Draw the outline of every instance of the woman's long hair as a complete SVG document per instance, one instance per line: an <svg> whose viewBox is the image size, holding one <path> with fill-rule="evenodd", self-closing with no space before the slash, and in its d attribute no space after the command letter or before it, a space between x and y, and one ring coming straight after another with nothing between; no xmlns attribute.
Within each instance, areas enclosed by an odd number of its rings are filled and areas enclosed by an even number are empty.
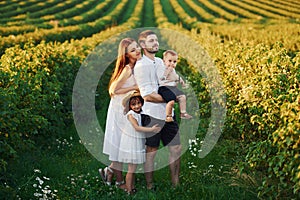
<svg viewBox="0 0 300 200"><path fill-rule="evenodd" d="M129 64L129 59L127 56L126 58L127 48L132 42L136 41L134 39L130 38L125 38L123 39L122 39L119 45L118 50L118 55L114 71L111 77L108 88L109 90L110 91L110 88L113 82L118 79L126 65ZM111 91L110 93L109 91L110 95L111 95Z"/></svg>

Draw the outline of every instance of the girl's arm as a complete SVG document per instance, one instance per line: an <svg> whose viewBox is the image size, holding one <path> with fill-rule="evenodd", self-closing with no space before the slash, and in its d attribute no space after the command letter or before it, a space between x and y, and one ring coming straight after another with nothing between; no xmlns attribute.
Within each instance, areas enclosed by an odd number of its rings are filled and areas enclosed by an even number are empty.
<svg viewBox="0 0 300 200"><path fill-rule="evenodd" d="M136 131L141 132L153 132L158 133L161 129L158 125L158 124L155 125L151 127L147 127L139 126L138 122L137 121L132 115L133 114L128 114L128 119Z"/></svg>

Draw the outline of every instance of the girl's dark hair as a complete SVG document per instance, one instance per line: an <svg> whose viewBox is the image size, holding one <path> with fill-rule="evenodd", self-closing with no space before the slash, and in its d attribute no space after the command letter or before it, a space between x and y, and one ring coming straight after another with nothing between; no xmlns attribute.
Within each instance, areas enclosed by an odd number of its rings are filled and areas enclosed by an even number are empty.
<svg viewBox="0 0 300 200"><path fill-rule="evenodd" d="M143 107L144 103L144 99L140 96L134 96L130 98L129 103L129 110L133 110L130 108L131 103L136 101L139 100L142 104Z"/></svg>

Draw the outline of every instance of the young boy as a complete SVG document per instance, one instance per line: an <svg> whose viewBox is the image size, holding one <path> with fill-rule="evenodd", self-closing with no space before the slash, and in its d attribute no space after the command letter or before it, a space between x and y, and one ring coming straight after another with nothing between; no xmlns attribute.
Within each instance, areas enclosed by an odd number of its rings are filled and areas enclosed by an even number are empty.
<svg viewBox="0 0 300 200"><path fill-rule="evenodd" d="M172 114L172 110L174 106L175 101L179 101L180 114L180 118L183 119L190 119L193 117L187 113L186 110L186 97L184 93L180 90L178 89L177 84L179 83L183 85L181 86L185 86L185 83L183 79L176 73L175 68L177 64L178 56L178 55L175 51L171 50L168 50L163 53L163 60L166 67L163 77L160 78L159 83L159 87L158 92L167 103L166 108L166 122L170 122L173 121Z"/></svg>

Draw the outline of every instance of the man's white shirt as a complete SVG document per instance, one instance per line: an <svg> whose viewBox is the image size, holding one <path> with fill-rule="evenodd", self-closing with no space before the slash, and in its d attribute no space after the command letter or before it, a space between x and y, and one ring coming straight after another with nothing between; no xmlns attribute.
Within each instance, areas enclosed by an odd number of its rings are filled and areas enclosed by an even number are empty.
<svg viewBox="0 0 300 200"><path fill-rule="evenodd" d="M154 60L151 59L144 55L141 59L136 62L134 69L134 75L142 97L146 96L154 92L157 93L159 85L159 81L158 77L162 77L164 73L165 69L164 63L163 62L161 58L155 57ZM165 114L166 107L166 103L159 103L147 102L145 101L142 109L144 113L158 119L165 120L166 112Z"/></svg>

